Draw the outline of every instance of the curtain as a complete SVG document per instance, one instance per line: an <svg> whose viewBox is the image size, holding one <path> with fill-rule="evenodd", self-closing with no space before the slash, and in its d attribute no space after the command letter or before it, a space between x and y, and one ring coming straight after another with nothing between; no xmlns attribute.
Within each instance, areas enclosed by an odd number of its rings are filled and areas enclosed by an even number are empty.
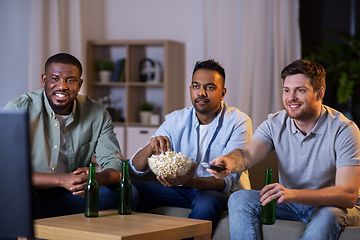
<svg viewBox="0 0 360 240"><path fill-rule="evenodd" d="M203 0L199 2L200 8L194 8L192 0L188 0L189 11L193 11L196 20L201 19L202 24L192 24L192 32L204 32L200 39L193 39L187 44L204 49L202 54L205 59L214 59L218 61L224 66L226 73L226 86L229 88L224 101L230 106L235 106L250 116L255 129L270 113L282 110L282 84L279 71L293 60L300 58L300 33L298 20L299 16L299 0ZM33 91L42 87L41 79L39 73L44 72L44 63L49 56L59 52L69 52L78 58L86 69L86 41L88 37L97 38L101 35L101 28L106 28L105 16L98 15L94 16L96 10L104 4L113 4L113 1L56 0L31 0L30 14L29 65L29 91ZM99 24L95 27L89 24L87 19L97 17ZM84 71L83 76L85 80L81 91L82 95L86 88L86 77ZM89 8L88 4L95 5L95 9ZM154 3L161 4L161 0ZM199 26L204 26L199 31ZM194 58L194 62L200 60Z"/></svg>
<svg viewBox="0 0 360 240"><path fill-rule="evenodd" d="M299 0L229 0L225 1L219 0L203 0L204 14L204 59L215 59L225 68L226 76L225 86L231 86L225 97L225 101L228 105L237 107L251 117L254 129L267 118L268 113L273 113L282 109L282 82L280 76L281 69L291 62L301 57L301 45L299 23Z"/></svg>
<svg viewBox="0 0 360 240"><path fill-rule="evenodd" d="M44 66L47 58L59 52L66 52L71 54L78 58L83 65L84 65L86 47L82 32L81 9L81 0L31 0L30 8L29 55L29 91L34 91L42 88L41 76L38 74L44 72ZM85 89L84 85L81 90Z"/></svg>

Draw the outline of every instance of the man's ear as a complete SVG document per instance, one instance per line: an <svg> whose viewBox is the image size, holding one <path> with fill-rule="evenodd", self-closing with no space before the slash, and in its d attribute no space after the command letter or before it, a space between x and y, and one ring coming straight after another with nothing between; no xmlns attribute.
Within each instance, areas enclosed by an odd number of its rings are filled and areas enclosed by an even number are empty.
<svg viewBox="0 0 360 240"><path fill-rule="evenodd" d="M78 92L79 92L81 88L83 83L83 79L80 78L79 87Z"/></svg>
<svg viewBox="0 0 360 240"><path fill-rule="evenodd" d="M45 86L46 79L46 75L44 72L41 77L42 79L42 84L44 88Z"/></svg>
<svg viewBox="0 0 360 240"><path fill-rule="evenodd" d="M319 101L317 100L322 100L324 98L325 92L325 90L322 86L316 93L316 100Z"/></svg>
<svg viewBox="0 0 360 240"><path fill-rule="evenodd" d="M225 95L227 91L228 90L224 87L222 90L222 93L221 100L223 100Z"/></svg>

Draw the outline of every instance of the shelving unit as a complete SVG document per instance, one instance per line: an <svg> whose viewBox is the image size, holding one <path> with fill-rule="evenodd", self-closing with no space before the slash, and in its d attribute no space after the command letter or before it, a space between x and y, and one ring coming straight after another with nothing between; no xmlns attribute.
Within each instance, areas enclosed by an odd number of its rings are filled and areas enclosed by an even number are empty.
<svg viewBox="0 0 360 240"><path fill-rule="evenodd" d="M105 96L112 96L112 104L115 110L114 126L119 127L124 127L123 139L119 139L120 144L124 142L122 149L128 159L132 153L127 153L126 149L134 149L134 147L129 145L127 134L127 127L146 128L148 130L140 130L140 132L152 132L157 129L158 125L141 124L139 115L140 109L140 104L144 101L153 103L154 107L153 113L160 115L161 123L164 119L164 116L173 111L184 107L185 52L185 47L183 43L167 40L103 40L99 41L89 41L87 45L87 94L96 101ZM96 67L96 62L101 59L110 59L115 62L121 58L125 58L125 82L99 82ZM145 58L149 58L155 61L157 65L161 67L161 82L157 83L140 82L140 61ZM144 141L139 140L139 143Z"/></svg>

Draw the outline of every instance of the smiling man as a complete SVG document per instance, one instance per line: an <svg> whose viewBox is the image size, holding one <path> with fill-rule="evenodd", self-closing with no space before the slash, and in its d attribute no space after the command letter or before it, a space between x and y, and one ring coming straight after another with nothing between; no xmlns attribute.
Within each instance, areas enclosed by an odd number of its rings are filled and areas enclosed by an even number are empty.
<svg viewBox="0 0 360 240"><path fill-rule="evenodd" d="M79 76L81 76L80 72L79 67L70 64L56 63L50 61L46 62L45 68L45 72L42 76L42 80L45 91L46 96L54 112L60 115L68 115L71 113L74 101L78 94L82 85L83 81ZM62 80L64 83L60 84Z"/></svg>
<svg viewBox="0 0 360 240"><path fill-rule="evenodd" d="M271 151L275 150L278 158L279 170L279 182L265 186L261 191L249 190L242 190L235 193L230 197L228 205L229 211L230 234L232 239L261 239L260 228L260 204L265 205L271 201L276 199L275 218L278 219L307 222L307 227L300 239L338 239L343 228L349 226L360 226L360 202L359 198L360 176L360 135L358 127L339 112L322 104L325 91L325 71L321 65L304 60L297 60L285 67L281 74L283 81L283 102L285 109L268 117L257 129L250 143L244 147L233 151L225 156L214 159L211 163L222 164L228 168L222 172L209 171L215 176L222 178L231 172L240 173L257 164Z"/></svg>
<svg viewBox="0 0 360 240"><path fill-rule="evenodd" d="M132 182L139 193L140 200L137 211L145 211L160 206L171 206L187 208L191 208L190 218L209 220L213 221L213 226L221 212L226 209L228 196L231 192L243 188L250 188L248 173L238 174L232 174L222 179L217 179L211 176L199 163L206 162L214 158L228 153L234 149L241 147L250 141L252 134L251 120L247 115L232 107L228 107L223 101L226 92L225 83L225 71L214 59L201 62L197 62L193 71L192 83L189 90L193 107L172 112L165 117L165 121L160 127L144 148L140 149L130 160L133 170L140 175L150 171L146 159L153 154L158 154L171 150L182 153L189 158L193 158L193 164L190 172L184 176L178 176L173 180L157 177L158 181L148 182Z"/></svg>
<svg viewBox="0 0 360 240"><path fill-rule="evenodd" d="M99 210L117 208L117 184L120 179L121 161L118 157L121 153L116 137L113 131L113 124L107 111L103 106L87 97L78 94L84 81L81 79L82 71L81 63L72 55L65 53L59 53L49 58L45 65L45 71L42 75L43 89L25 94L11 101L6 105L5 109L26 109L29 113L31 132L32 182L34 193L35 218L51 217L69 214L80 213L84 211L84 187L88 178L88 167L92 156L95 152L95 158L101 169L96 175L97 181L100 186L100 195Z"/></svg>

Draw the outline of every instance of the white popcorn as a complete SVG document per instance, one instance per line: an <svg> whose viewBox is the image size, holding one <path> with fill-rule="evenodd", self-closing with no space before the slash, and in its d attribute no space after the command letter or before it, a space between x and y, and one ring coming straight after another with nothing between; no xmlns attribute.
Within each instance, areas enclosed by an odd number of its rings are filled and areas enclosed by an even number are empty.
<svg viewBox="0 0 360 240"><path fill-rule="evenodd" d="M174 151L170 151L157 155L153 155L149 158L148 159L148 163L150 168L154 174L161 177L163 176L167 178L174 178L174 175L181 176L186 174L190 169L193 161L185 156L181 152L177 153Z"/></svg>

